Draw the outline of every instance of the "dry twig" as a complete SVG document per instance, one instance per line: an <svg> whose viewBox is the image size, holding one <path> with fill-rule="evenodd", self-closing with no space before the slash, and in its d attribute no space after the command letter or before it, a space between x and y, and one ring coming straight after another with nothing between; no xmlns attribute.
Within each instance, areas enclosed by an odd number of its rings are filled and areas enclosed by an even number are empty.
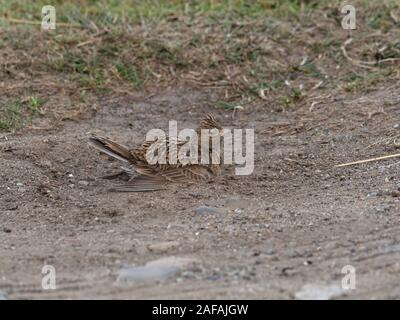
<svg viewBox="0 0 400 320"><path fill-rule="evenodd" d="M398 157L400 157L400 154L392 154L394 155L381 156L381 157L366 159L343 164L335 165L335 167L342 167L359 164L371 162L388 159Z"/></svg>

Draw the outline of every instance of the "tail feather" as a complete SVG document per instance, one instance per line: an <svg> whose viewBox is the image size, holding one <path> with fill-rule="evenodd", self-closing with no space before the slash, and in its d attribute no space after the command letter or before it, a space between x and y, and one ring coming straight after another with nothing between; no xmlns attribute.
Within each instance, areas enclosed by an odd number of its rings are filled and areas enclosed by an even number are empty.
<svg viewBox="0 0 400 320"><path fill-rule="evenodd" d="M89 139L89 144L96 148L100 151L114 158L125 162L129 162L130 157L131 159L131 154L128 148L113 141L107 138L95 136L90 138Z"/></svg>

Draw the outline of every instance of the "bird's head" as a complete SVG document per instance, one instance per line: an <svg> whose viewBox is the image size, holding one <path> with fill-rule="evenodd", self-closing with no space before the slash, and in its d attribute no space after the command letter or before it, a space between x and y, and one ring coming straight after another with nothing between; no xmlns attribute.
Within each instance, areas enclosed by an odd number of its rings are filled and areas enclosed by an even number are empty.
<svg viewBox="0 0 400 320"><path fill-rule="evenodd" d="M201 121L199 127L199 129L218 129L222 134L223 129L221 125L219 123L211 114L207 114Z"/></svg>

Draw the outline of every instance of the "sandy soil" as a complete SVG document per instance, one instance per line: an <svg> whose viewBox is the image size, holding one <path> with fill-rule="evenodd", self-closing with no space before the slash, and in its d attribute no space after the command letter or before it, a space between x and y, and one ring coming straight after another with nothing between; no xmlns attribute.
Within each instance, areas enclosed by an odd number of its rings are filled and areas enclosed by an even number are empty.
<svg viewBox="0 0 400 320"><path fill-rule="evenodd" d="M256 110L245 110L232 119L230 111L201 108L214 113L226 126L255 129L255 172L247 177L234 176L233 167L225 169L223 180L218 183L166 190L152 193L111 193L106 190L115 182L99 178L118 171L119 163L100 155L86 143L90 132L103 133L127 145L138 144L150 128L166 128L170 119L178 120L179 127L194 127L202 114L199 107L212 97L211 91L185 88L170 88L153 95L100 99L83 120L65 122L58 130L25 130L18 134L1 136L0 145L1 170L0 203L0 292L9 299L78 298L159 298L164 299L241 298L299 298L308 286L315 286L323 291L342 284L342 267L349 264L356 269L356 290L341 291L330 298L400 298L399 275L400 268L398 159L335 169L334 164L397 152L394 138L398 131L399 100L398 87L384 93L376 90L362 97L350 95L327 98L310 111L308 106L285 112L260 112ZM168 257L188 258L193 262L182 267L180 273L162 281L138 283L117 281L118 271L122 266L143 265L150 261ZM57 290L41 290L42 268L47 263L56 268ZM221 208L217 213L197 214L194 209L203 205ZM368 110L383 103L386 113L370 114Z"/></svg>

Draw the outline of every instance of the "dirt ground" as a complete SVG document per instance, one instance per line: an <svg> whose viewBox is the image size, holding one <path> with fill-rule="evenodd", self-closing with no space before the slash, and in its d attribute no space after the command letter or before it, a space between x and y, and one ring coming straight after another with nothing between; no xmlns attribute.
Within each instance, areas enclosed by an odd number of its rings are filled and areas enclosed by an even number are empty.
<svg viewBox="0 0 400 320"><path fill-rule="evenodd" d="M400 299L400 210L399 157L346 167L334 167L338 164L399 153L400 95L398 22L394 11L371 18L378 10L361 11L359 28L352 44L345 42L349 35L340 28L339 19L330 15L338 9L329 3L329 14L317 15L317 20L309 19L309 13L300 11L298 20L253 20L241 22L210 22L204 18L170 17L153 28L144 22L122 32L91 30L58 30L56 35L11 26L0 33L0 299L291 299L314 298L347 299ZM118 172L121 164L100 154L86 143L92 133L99 133L129 146L140 144L150 128L168 129L168 120L178 120L178 128L194 128L205 113L212 113L226 127L255 129L255 171L249 176L235 176L233 166L225 166L222 179L215 183L144 193L117 193L107 191L115 182L100 177ZM180 271L157 281L119 281L121 267L145 266L154 261L172 261ZM42 290L42 267L52 265L56 271L56 290ZM355 270L355 289L342 289L343 268L350 264ZM195 209L201 206L215 207L214 212L200 213ZM115 66L116 58L126 61ZM232 106L242 105L234 114ZM132 61L137 70L127 67Z"/></svg>
<svg viewBox="0 0 400 320"><path fill-rule="evenodd" d="M221 183L147 193L111 193L106 190L112 182L98 177L118 171L118 163L101 156L86 143L89 132L104 132L126 144L135 145L153 127L166 128L168 119L175 119L183 126L193 127L202 114L198 110L204 99L210 99L211 92L188 91L183 88L166 90L148 99L140 97L99 101L95 112L82 121L66 123L62 129L54 132L33 132L1 137L2 182L1 199L1 289L10 298L161 298L171 299L192 298L292 298L306 284L326 285L341 284L343 266L350 264L356 268L356 289L344 292L341 298L399 298L399 200L398 163L396 159L344 168L334 168L333 164L397 151L391 146L368 148L371 143L398 129L398 89L383 98L376 92L367 97L373 101L388 99L392 106L370 120L352 111L356 102L349 96L324 102L314 112L318 118L329 109L330 115L324 122L313 123L313 114L309 114L308 123L295 132L278 134L263 133L260 129L270 125L296 121L303 110L276 114L241 113L234 119L221 112L217 115L225 124L233 127L254 128L256 132L256 160L254 173L246 177L235 176L232 168L227 168ZM124 265L142 265L149 261L171 256L192 258L195 262L181 276L150 284L117 284L116 279L117 270ZM41 290L41 269L46 263L55 266L57 273L57 290ZM194 210L202 204L227 209L216 214L198 214ZM161 250L149 250L153 245Z"/></svg>

